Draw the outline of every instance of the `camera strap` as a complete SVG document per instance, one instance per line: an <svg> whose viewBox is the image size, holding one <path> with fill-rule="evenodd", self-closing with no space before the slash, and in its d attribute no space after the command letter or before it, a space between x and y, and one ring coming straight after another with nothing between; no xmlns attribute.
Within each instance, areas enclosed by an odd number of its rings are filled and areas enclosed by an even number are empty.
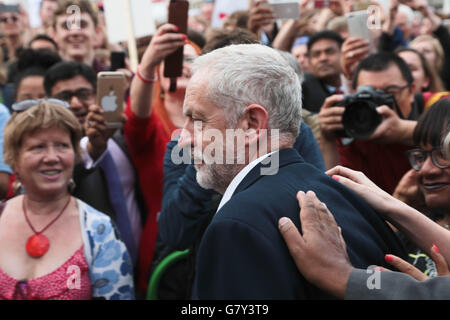
<svg viewBox="0 0 450 320"><path fill-rule="evenodd" d="M394 109L397 113L399 115L400 119L406 120L406 119L403 114L397 103L396 99L394 99Z"/></svg>

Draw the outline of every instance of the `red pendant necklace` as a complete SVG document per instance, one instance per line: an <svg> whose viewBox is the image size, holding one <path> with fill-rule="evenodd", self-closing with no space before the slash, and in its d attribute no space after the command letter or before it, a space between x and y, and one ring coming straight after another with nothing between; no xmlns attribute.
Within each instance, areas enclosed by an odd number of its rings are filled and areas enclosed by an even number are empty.
<svg viewBox="0 0 450 320"><path fill-rule="evenodd" d="M25 196L23 197L22 206L23 210L26 221L29 226L34 233L34 235L30 236L27 241L26 246L26 250L29 255L34 258L38 258L44 255L48 251L50 244L48 239L45 235L41 234L52 225L63 213L69 204L71 199L70 195L68 200L63 208L59 214L46 226L39 232L35 230L28 217L25 204Z"/></svg>

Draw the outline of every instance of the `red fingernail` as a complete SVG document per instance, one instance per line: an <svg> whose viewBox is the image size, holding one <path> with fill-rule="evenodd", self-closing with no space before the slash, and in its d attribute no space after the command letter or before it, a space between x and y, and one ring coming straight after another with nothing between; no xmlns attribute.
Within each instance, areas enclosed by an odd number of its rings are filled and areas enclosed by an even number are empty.
<svg viewBox="0 0 450 320"><path fill-rule="evenodd" d="M385 261L390 262L392 262L394 259L392 255L388 254L386 254L385 257Z"/></svg>
<svg viewBox="0 0 450 320"><path fill-rule="evenodd" d="M433 244L432 249L438 254L440 254L440 252L438 248L435 244Z"/></svg>
<svg viewBox="0 0 450 320"><path fill-rule="evenodd" d="M179 27L178 26L174 26L175 31L179 31Z"/></svg>
<svg viewBox="0 0 450 320"><path fill-rule="evenodd" d="M339 181L339 177L335 175L334 175L331 177L337 181Z"/></svg>
<svg viewBox="0 0 450 320"><path fill-rule="evenodd" d="M187 40L187 35L183 35L185 34L181 35L183 36L183 40Z"/></svg>

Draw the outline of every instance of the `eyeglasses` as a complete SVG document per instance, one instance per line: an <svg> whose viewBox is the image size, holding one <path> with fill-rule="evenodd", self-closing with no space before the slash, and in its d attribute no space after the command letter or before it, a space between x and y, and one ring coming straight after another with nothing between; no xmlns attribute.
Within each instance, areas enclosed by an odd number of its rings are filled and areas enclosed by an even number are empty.
<svg viewBox="0 0 450 320"><path fill-rule="evenodd" d="M13 22L17 22L19 19L19 18L15 16L10 16L12 17L1 17L0 19L0 23L7 23L9 19L10 20Z"/></svg>
<svg viewBox="0 0 450 320"><path fill-rule="evenodd" d="M59 100L59 99L50 98L48 99L29 99L14 103L11 108L15 112L21 112L26 110L37 105L42 101L58 105L67 108L71 107L70 106L67 102Z"/></svg>
<svg viewBox="0 0 450 320"><path fill-rule="evenodd" d="M411 166L414 170L419 171L422 167L426 160L428 156L431 156L432 163L437 167L441 169L445 169L450 167L450 161L445 158L442 153L441 148L437 147L430 150L415 149L407 151L409 161Z"/></svg>
<svg viewBox="0 0 450 320"><path fill-rule="evenodd" d="M406 86L400 86L392 85L387 87L381 90L388 94L396 95L400 93L405 89L411 86L408 84L404 85Z"/></svg>
<svg viewBox="0 0 450 320"><path fill-rule="evenodd" d="M91 98L92 98L94 91L90 89L86 88L82 88L75 91L72 91L68 90L62 91L54 95L55 98L65 101L70 102L71 100L74 96L78 98L81 101L85 102Z"/></svg>

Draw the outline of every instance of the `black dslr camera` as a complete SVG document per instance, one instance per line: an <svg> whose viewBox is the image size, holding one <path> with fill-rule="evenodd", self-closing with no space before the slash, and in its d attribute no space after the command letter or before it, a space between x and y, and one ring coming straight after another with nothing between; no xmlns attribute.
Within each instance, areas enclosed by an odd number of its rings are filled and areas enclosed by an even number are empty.
<svg viewBox="0 0 450 320"><path fill-rule="evenodd" d="M382 120L381 116L377 113L376 108L382 105L386 105L393 109L396 103L394 96L391 94L387 94L381 90L376 90L370 86L360 86L357 90L355 94L344 96L344 100L335 105L346 107L342 118L342 121L345 132L339 132L339 135L343 137L351 137L361 139L370 137Z"/></svg>

